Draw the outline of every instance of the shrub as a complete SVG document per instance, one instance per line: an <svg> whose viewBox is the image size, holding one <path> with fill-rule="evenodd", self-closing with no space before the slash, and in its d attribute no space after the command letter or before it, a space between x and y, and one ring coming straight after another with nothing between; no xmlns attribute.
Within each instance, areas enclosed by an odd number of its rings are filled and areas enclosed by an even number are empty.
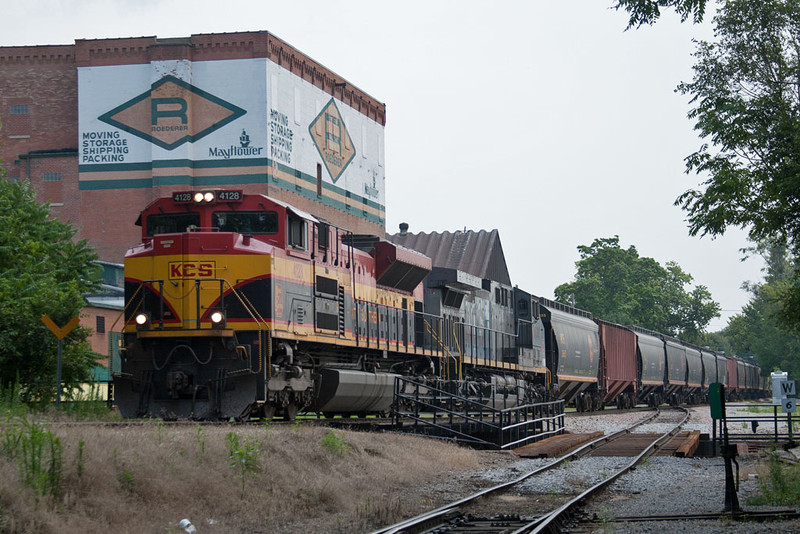
<svg viewBox="0 0 800 534"><path fill-rule="evenodd" d="M260 443L257 439L248 440L242 443L238 435L230 431L226 436L225 443L229 453L229 467L237 472L237 476L241 479L241 495L244 499L245 489L245 480L247 475L255 476L259 465L261 448Z"/></svg>
<svg viewBox="0 0 800 534"><path fill-rule="evenodd" d="M346 443L342 437L336 434L333 430L329 430L321 440L321 445L329 451L339 456L343 456L348 451L352 449L352 447Z"/></svg>
<svg viewBox="0 0 800 534"><path fill-rule="evenodd" d="M769 456L769 467L768 476L758 480L762 495L749 500L751 505L771 505L776 506L780 505L793 506L800 504L800 466L787 466L783 465L777 452L772 451Z"/></svg>

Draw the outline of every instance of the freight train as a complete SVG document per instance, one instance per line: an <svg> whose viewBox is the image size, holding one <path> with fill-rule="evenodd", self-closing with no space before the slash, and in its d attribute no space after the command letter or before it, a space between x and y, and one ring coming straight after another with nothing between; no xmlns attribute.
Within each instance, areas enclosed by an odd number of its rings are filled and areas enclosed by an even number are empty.
<svg viewBox="0 0 800 534"><path fill-rule="evenodd" d="M723 382L734 396L757 396L763 385L757 368L752 364L680 342L663 335L594 319L591 314L537 297L503 281L479 277L462 270L434 265L430 257L398 243L372 236L358 236L281 201L236 190L178 191L147 206L138 219L143 238L125 256L125 309L119 368L114 374L114 399L123 417L148 417L216 419L282 416L292 420L299 412L316 412L328 416L387 412L391 409L396 376L408 376L428 384L457 383L464 393L499 399L506 405L558 398L584 411L612 404L625 407L638 403L691 402L703 400L710 382Z"/></svg>

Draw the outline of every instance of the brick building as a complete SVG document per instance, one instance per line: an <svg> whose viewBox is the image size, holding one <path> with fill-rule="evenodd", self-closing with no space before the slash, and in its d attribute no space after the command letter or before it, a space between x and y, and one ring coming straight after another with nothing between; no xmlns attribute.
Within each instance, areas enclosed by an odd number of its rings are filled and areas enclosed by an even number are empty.
<svg viewBox="0 0 800 534"><path fill-rule="evenodd" d="M359 233L383 235L385 222L384 171L385 105L268 32L202 34L173 40L150 37L74 41L73 45L0 47L0 160L10 180L29 180L38 200L51 203L53 215L69 222L96 248L101 260L120 263L127 248L140 240L140 229L133 224L140 210L155 199L175 191L220 187L262 193L284 200L327 221Z"/></svg>

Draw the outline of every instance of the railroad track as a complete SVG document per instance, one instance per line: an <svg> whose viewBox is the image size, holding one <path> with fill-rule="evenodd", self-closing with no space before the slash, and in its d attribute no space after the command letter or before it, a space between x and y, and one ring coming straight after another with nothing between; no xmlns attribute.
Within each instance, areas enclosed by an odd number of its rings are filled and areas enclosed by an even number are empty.
<svg viewBox="0 0 800 534"><path fill-rule="evenodd" d="M616 524L633 524L677 521L681 522L704 521L710 521L734 518L738 515L728 512L669 515L637 516L615 516L612 521ZM738 514L740 519L745 519L751 523L781 520L792 520L800 518L800 513L793 509L762 511L752 511ZM596 518L582 519L566 531L572 534L593 533L606 526L603 521Z"/></svg>
<svg viewBox="0 0 800 534"><path fill-rule="evenodd" d="M683 408L672 408L662 411L654 410L652 415L615 433L604 436L511 481L484 490L460 500L414 518L377 530L373 534L426 533L443 534L453 532L464 532L509 533L562 532L566 522L584 501L598 493L652 454L675 436L688 419L689 411ZM631 459L611 458L606 466L596 469L601 480L591 482L586 489L575 496L552 492L537 500L509 496L510 490L517 490L518 494L525 495L525 484L540 474L551 469L564 468L568 469L572 464L589 455L602 456L601 449L612 450L620 444L622 439L645 425L657 422L669 425L669 430L652 439Z"/></svg>

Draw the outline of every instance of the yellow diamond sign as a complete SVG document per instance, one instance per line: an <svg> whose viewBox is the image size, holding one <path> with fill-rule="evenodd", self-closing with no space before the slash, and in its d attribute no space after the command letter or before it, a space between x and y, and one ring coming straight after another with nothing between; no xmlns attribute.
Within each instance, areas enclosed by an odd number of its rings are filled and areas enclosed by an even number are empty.
<svg viewBox="0 0 800 534"><path fill-rule="evenodd" d="M344 122L333 97L309 126L309 131L313 140L334 183L335 183L355 156L356 152Z"/></svg>

